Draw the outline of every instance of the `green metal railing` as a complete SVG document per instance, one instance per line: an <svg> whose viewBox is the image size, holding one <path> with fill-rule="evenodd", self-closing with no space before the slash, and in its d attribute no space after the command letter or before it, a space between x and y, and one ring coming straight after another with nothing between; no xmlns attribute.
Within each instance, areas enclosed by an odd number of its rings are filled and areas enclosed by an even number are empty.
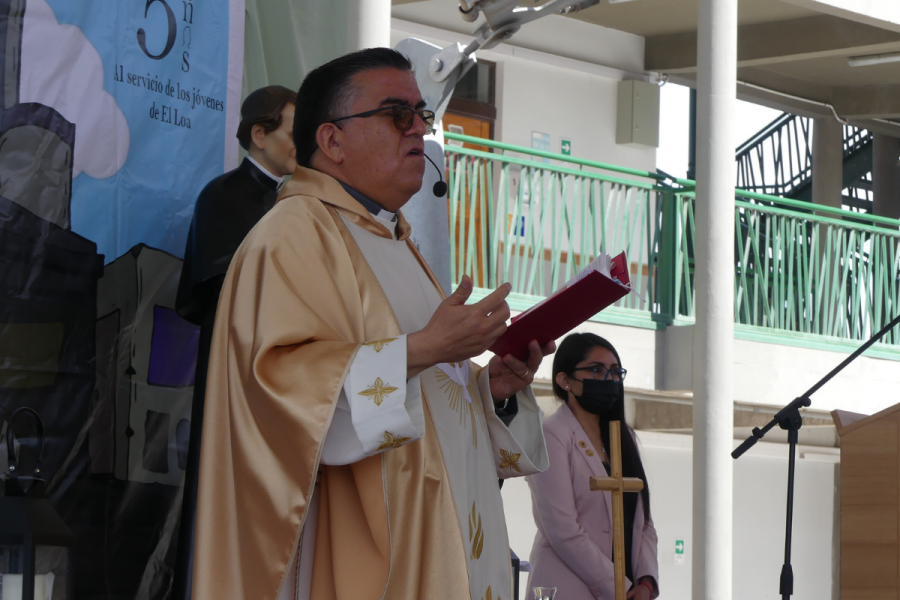
<svg viewBox="0 0 900 600"><path fill-rule="evenodd" d="M449 163L450 224L452 276L456 282L463 273L470 274L478 286L493 288L505 281L510 281L516 294L537 299L549 295L603 250L613 256L623 250L633 263L641 265L653 257L649 210L656 192L654 183L605 175L565 165L561 166L448 145ZM633 294L621 300L621 306L646 311L651 310ZM580 161L579 167L613 168L631 175L645 173ZM633 282L639 293L645 293L646 281L639 277ZM541 158L543 153L532 151L532 155ZM493 147L505 146L491 141Z"/></svg>
<svg viewBox="0 0 900 600"><path fill-rule="evenodd" d="M634 288L645 300L632 293L618 302L614 314L661 324L694 319L693 259L695 185L693 181L445 132L448 167L452 278L455 283L465 272L474 278L476 286L489 290L506 281L512 282L515 309L525 307L550 294L602 251L612 255L627 252ZM759 328L857 340L866 339L900 310L900 222L736 189L735 210L735 322ZM900 327L882 341L900 346ZM491 152L453 145L454 140L488 148Z"/></svg>

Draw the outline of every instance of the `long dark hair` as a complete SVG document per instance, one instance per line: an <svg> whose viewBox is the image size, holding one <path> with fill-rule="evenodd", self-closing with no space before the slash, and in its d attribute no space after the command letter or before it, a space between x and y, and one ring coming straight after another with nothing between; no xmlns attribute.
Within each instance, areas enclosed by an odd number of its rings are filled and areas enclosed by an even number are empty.
<svg viewBox="0 0 900 600"><path fill-rule="evenodd" d="M557 374L562 373L574 378L574 371L578 363L584 360L591 349L598 346L609 350L615 357L621 367L621 360L614 346L605 339L593 333L577 333L567 336L562 342L554 355L552 384L554 393L560 400L568 404L568 392L562 388L556 380ZM609 421L618 421L624 425L621 439L623 476L640 478L644 484L642 494L645 519L650 520L650 496L648 483L637 446L633 437L631 428L627 426L625 419L623 398L609 411L599 416L601 438L605 448L610 448L609 435Z"/></svg>

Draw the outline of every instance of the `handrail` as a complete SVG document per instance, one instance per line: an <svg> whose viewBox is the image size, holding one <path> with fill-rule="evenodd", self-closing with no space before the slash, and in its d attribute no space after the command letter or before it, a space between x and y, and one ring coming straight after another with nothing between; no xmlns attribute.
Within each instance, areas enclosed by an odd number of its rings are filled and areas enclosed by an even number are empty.
<svg viewBox="0 0 900 600"><path fill-rule="evenodd" d="M872 133L868 130L850 125L843 125L843 154L845 157L860 149L872 141L873 137Z"/></svg>
<svg viewBox="0 0 900 600"><path fill-rule="evenodd" d="M812 154L811 149L812 119L784 112L736 149L735 157L737 169L737 185L745 189L786 198L797 198L804 194L808 200L812 175ZM845 161L872 144L872 133L866 129L844 123L842 127L842 152ZM856 181L848 181L846 186L852 199L861 195ZM872 194L864 190L862 199L871 208Z"/></svg>
<svg viewBox="0 0 900 600"><path fill-rule="evenodd" d="M900 220L881 216L860 213L823 205L797 200L742 190L736 187L734 195L757 200L771 202L784 205L793 208L801 209L806 212L813 212L831 214L858 221L862 220L885 225L896 228L900 228Z"/></svg>
<svg viewBox="0 0 900 600"><path fill-rule="evenodd" d="M813 214L803 214L803 218L811 222L823 225L831 225L873 233L893 235L896 237L900 236L900 232L892 232L876 226L855 222L842 220ZM791 217L798 217L797 212L789 209L772 206L768 206L750 203L745 201L736 200L734 205L738 208L742 208L759 212ZM858 216L861 213L850 213Z"/></svg>
<svg viewBox="0 0 900 600"><path fill-rule="evenodd" d="M698 183L694 180L679 178L558 154L491 140L444 131L444 138L544 158L549 158L571 163L622 173L654 179L659 186L667 186L670 182L689 189L671 188L676 193L692 193ZM735 188L735 196L783 205L792 208L839 216L857 221L867 221L885 226L900 228L900 220L887 217L860 213L832 207ZM602 179L613 182L647 188L654 188L652 184L616 178L558 166L539 163L505 155L498 156L493 154L456 146L447 145L444 150L480 158L506 161L511 163L563 173Z"/></svg>
<svg viewBox="0 0 900 600"><path fill-rule="evenodd" d="M777 131L795 116L788 113L784 113L778 117L759 131L753 137L746 141L735 150L736 159L756 146L765 139L772 136Z"/></svg>
<svg viewBox="0 0 900 600"><path fill-rule="evenodd" d="M467 148L452 146L445 146L445 151L448 152L470 156L487 160L494 160L560 173L568 174L586 178L650 189L656 189L655 184L614 177L608 175L542 163L537 163L523 159L506 155L500 155Z"/></svg>
<svg viewBox="0 0 900 600"><path fill-rule="evenodd" d="M445 138L503 150L517 152L540 157L568 162L581 165L632 175L644 177L660 181L665 180L665 176L656 173L588 160L555 153L518 146L512 144L444 131Z"/></svg>

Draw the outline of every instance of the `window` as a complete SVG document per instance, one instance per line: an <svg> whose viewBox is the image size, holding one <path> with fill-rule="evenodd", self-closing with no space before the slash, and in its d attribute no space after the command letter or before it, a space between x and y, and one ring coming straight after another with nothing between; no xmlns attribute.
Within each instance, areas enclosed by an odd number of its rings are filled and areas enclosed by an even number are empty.
<svg viewBox="0 0 900 600"><path fill-rule="evenodd" d="M495 104L495 82L496 64L492 62L479 60L463 77L457 84L449 103L444 121L457 122L465 127L467 135L492 138L494 124L496 120L497 112ZM477 131L469 131L474 121L480 122ZM461 120L452 118L455 116L465 118Z"/></svg>

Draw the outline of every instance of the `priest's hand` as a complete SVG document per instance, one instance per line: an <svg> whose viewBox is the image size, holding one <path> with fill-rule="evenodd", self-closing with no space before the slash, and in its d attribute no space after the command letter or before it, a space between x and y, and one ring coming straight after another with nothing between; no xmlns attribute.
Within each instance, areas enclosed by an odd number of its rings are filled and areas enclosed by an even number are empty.
<svg viewBox="0 0 900 600"><path fill-rule="evenodd" d="M499 403L509 398L519 391L532 383L537 369L542 361L543 357L553 353L556 349L555 342L551 341L542 349L537 341L533 340L528 345L529 355L526 361L519 360L510 354L503 356L495 355L489 362L489 376L491 393L494 401Z"/></svg>
<svg viewBox="0 0 900 600"><path fill-rule="evenodd" d="M407 336L407 378L411 377L436 364L462 361L483 354L507 328L506 322L510 315L510 310L505 300L512 288L507 282L478 302L470 305L465 304L473 289L472 279L465 274L456 291L441 303L424 329Z"/></svg>

